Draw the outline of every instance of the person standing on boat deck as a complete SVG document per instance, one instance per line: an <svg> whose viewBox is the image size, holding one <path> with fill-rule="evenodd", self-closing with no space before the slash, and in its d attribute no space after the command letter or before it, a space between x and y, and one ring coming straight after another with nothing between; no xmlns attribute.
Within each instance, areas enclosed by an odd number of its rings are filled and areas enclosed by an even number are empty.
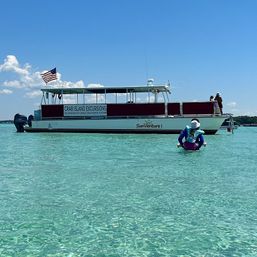
<svg viewBox="0 0 257 257"><path fill-rule="evenodd" d="M221 114L223 114L223 110L221 109L223 109L222 98L219 92L218 92L215 97L214 100L217 101L220 111Z"/></svg>
<svg viewBox="0 0 257 257"><path fill-rule="evenodd" d="M180 134L178 138L178 139L180 146L186 149L193 150L199 150L202 146L204 143L204 136L203 138L204 131L202 130L200 130L200 123L198 119L192 119L190 126L186 126L186 127ZM185 140L183 143L183 139L185 138Z"/></svg>
<svg viewBox="0 0 257 257"><path fill-rule="evenodd" d="M211 94L209 101L213 103L214 113L215 114L220 114L221 113L220 110L219 106L216 100L214 100L214 96L212 95Z"/></svg>

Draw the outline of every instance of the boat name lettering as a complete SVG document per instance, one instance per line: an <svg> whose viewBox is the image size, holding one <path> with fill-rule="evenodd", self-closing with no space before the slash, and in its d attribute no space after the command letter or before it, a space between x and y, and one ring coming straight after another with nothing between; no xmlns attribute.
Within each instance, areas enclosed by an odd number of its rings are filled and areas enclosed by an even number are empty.
<svg viewBox="0 0 257 257"><path fill-rule="evenodd" d="M107 114L107 108L106 104L82 104L80 105L64 105L64 116L106 116Z"/></svg>
<svg viewBox="0 0 257 257"><path fill-rule="evenodd" d="M145 121L144 123L137 123L136 126L138 128L143 128L156 129L160 129L162 128L162 124L155 124L151 121L147 121L149 120Z"/></svg>

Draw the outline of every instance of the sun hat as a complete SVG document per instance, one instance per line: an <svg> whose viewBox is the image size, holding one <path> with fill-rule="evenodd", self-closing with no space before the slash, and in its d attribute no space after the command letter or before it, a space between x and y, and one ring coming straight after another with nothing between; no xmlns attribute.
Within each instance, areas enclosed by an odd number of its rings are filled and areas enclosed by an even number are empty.
<svg viewBox="0 0 257 257"><path fill-rule="evenodd" d="M192 120L191 123L191 127L192 129L196 129L200 127L200 123L198 121L194 120Z"/></svg>

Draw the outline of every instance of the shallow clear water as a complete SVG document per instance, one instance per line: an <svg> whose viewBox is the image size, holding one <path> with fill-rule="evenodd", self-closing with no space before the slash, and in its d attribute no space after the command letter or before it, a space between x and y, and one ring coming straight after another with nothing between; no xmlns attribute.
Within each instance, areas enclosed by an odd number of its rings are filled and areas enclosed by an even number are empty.
<svg viewBox="0 0 257 257"><path fill-rule="evenodd" d="M13 125L0 125L0 256L183 256L257 256L257 128L239 128L233 135L221 130L216 136L205 136L208 146L197 152L187 152L176 148L176 135L130 135L42 133L16 133Z"/></svg>

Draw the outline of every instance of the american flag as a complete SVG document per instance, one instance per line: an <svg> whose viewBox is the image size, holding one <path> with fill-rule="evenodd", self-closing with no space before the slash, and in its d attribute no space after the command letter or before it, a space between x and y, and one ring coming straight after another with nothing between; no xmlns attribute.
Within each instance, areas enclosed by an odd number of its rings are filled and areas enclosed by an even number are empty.
<svg viewBox="0 0 257 257"><path fill-rule="evenodd" d="M46 84L51 81L56 80L57 78L56 68L55 68L51 70L42 74L41 75Z"/></svg>

